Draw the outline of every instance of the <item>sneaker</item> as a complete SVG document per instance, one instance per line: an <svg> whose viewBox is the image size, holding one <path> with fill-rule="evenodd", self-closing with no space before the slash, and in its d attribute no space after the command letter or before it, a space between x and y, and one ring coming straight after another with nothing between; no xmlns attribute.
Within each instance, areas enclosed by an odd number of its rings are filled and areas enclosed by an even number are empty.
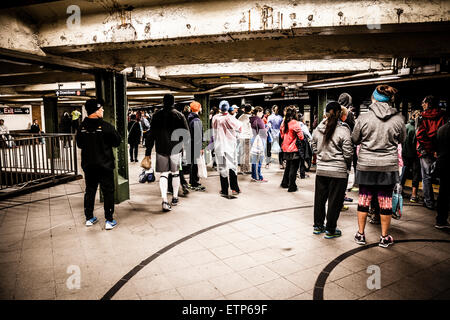
<svg viewBox="0 0 450 320"><path fill-rule="evenodd" d="M354 192L358 192L359 191L359 187L352 187L351 191Z"/></svg>
<svg viewBox="0 0 450 320"><path fill-rule="evenodd" d="M281 184L280 187L284 189L288 189L289 187L289 186Z"/></svg>
<svg viewBox="0 0 450 320"><path fill-rule="evenodd" d="M179 200L178 198L172 198L171 206L176 206L178 204Z"/></svg>
<svg viewBox="0 0 450 320"><path fill-rule="evenodd" d="M94 217L86 221L85 225L88 226L86 227L92 226L99 221L98 220L96 217Z"/></svg>
<svg viewBox="0 0 450 320"><path fill-rule="evenodd" d="M345 211L349 210L349 207L345 205L343 205L341 209L341 211Z"/></svg>
<svg viewBox="0 0 450 320"><path fill-rule="evenodd" d="M294 188L288 188L288 192L294 192L298 191L298 188L296 187Z"/></svg>
<svg viewBox="0 0 450 320"><path fill-rule="evenodd" d="M204 191L206 190L206 186L205 188L204 186L199 184L198 186L194 187L194 190L197 191Z"/></svg>
<svg viewBox="0 0 450 320"><path fill-rule="evenodd" d="M113 221L106 221L105 228L106 230L110 230L114 228L117 224L117 221L115 220L111 220Z"/></svg>
<svg viewBox="0 0 450 320"><path fill-rule="evenodd" d="M410 201L412 203L418 203L419 201L418 197L417 196L415 197L411 196Z"/></svg>
<svg viewBox="0 0 450 320"><path fill-rule="evenodd" d="M189 192L189 186L185 184L183 186L182 184L182 189L183 195L187 195Z"/></svg>
<svg viewBox="0 0 450 320"><path fill-rule="evenodd" d="M321 227L314 227L313 234L316 234L317 235L325 232L325 227L323 226Z"/></svg>
<svg viewBox="0 0 450 320"><path fill-rule="evenodd" d="M268 180L263 178L264 179L259 179L258 182L265 182L263 183L268 182Z"/></svg>
<svg viewBox="0 0 450 320"><path fill-rule="evenodd" d="M353 199L348 197L345 197L344 200L346 202L353 202Z"/></svg>
<svg viewBox="0 0 450 320"><path fill-rule="evenodd" d="M386 248L394 243L394 240L392 236L390 235L388 235L384 237L382 236L380 236L380 240L379 245L381 247Z"/></svg>
<svg viewBox="0 0 450 320"><path fill-rule="evenodd" d="M354 239L356 243L361 245L365 245L366 243L365 235L364 234L360 234L358 231L355 235Z"/></svg>
<svg viewBox="0 0 450 320"><path fill-rule="evenodd" d="M232 195L236 196L239 195L240 192L233 190L232 191Z"/></svg>
<svg viewBox="0 0 450 320"><path fill-rule="evenodd" d="M450 225L447 221L445 224L440 224L436 223L435 228L440 229L450 229Z"/></svg>
<svg viewBox="0 0 450 320"><path fill-rule="evenodd" d="M435 209L434 205L429 206L425 203L423 203L423 206L428 209L434 211Z"/></svg>
<svg viewBox="0 0 450 320"><path fill-rule="evenodd" d="M169 203L164 201L162 203L162 208L163 212L166 212L171 211L171 207Z"/></svg>
<svg viewBox="0 0 450 320"><path fill-rule="evenodd" d="M326 233L324 237L326 239L330 239L339 237L343 234L342 233L339 229L335 229L335 231L336 232L332 233L328 231L326 231Z"/></svg>
<svg viewBox="0 0 450 320"><path fill-rule="evenodd" d="M252 178L251 177L251 182L257 182L259 180Z"/></svg>

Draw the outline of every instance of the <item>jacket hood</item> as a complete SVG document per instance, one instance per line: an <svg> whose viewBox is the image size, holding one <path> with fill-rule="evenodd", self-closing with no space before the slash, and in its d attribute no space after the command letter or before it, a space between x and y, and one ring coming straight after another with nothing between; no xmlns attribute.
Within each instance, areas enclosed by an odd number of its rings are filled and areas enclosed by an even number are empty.
<svg viewBox="0 0 450 320"><path fill-rule="evenodd" d="M317 127L316 130L317 130L322 134L326 133L325 132L326 126L326 119L323 119Z"/></svg>
<svg viewBox="0 0 450 320"><path fill-rule="evenodd" d="M422 112L421 115L423 118L432 119L438 119L444 116L444 111L438 108L430 108L432 109L428 109Z"/></svg>
<svg viewBox="0 0 450 320"><path fill-rule="evenodd" d="M189 114L187 118L189 124L193 119L198 118L200 118L199 115L193 112L189 113Z"/></svg>
<svg viewBox="0 0 450 320"><path fill-rule="evenodd" d="M377 117L378 118L382 120L386 120L398 113L398 110L392 107L392 106L385 102L377 102L379 101L372 103L369 107L370 111L371 109Z"/></svg>

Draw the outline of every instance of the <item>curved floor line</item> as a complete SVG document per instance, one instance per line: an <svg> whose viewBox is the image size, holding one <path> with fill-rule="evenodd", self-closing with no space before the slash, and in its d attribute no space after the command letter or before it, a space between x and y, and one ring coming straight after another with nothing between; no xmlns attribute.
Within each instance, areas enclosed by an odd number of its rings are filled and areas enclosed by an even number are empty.
<svg viewBox="0 0 450 320"><path fill-rule="evenodd" d="M313 295L313 300L324 300L323 294L326 283L327 278L337 265L347 258L359 252L378 246L378 242L355 248L344 253L340 255L332 261L322 270L317 279L315 285ZM450 243L450 240L442 239L408 239L404 240L395 240L395 243L416 242L437 242Z"/></svg>
<svg viewBox="0 0 450 320"><path fill-rule="evenodd" d="M273 210L252 214L245 216L222 222L200 230L184 237L168 245L141 262L126 274L110 289L107 292L100 300L110 300L128 281L142 269L151 262L164 253L185 241L186 241L198 235L224 225L234 222L254 217L268 214L293 210L298 209L310 208L314 205L305 205L301 206L279 209Z"/></svg>

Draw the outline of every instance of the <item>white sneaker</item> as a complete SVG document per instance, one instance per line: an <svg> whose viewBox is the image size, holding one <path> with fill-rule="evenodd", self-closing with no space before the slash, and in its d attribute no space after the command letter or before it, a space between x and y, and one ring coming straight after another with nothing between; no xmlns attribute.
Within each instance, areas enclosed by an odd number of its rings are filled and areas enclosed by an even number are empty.
<svg viewBox="0 0 450 320"><path fill-rule="evenodd" d="M114 228L117 224L117 221L115 220L111 221L106 221L105 228L106 230L110 230Z"/></svg>
<svg viewBox="0 0 450 320"><path fill-rule="evenodd" d="M88 227L92 226L99 221L98 220L96 217L94 217L86 221L85 225Z"/></svg>

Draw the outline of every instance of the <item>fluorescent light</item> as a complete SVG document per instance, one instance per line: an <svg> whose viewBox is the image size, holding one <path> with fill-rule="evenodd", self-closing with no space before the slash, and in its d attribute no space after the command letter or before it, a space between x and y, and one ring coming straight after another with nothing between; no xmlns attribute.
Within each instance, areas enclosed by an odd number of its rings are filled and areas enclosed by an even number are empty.
<svg viewBox="0 0 450 320"><path fill-rule="evenodd" d="M336 82L326 83L314 85L307 85L302 88L306 89L315 88L325 87L342 85L351 84L361 83L378 81L382 81L398 79L401 77L399 76L388 76L390 77L386 77L374 78L357 80Z"/></svg>
<svg viewBox="0 0 450 320"><path fill-rule="evenodd" d="M131 96L138 95L150 95L155 94L159 95L164 94L175 94L178 92L175 92L167 90L151 91L147 90L145 91L127 91L126 95L133 95Z"/></svg>

